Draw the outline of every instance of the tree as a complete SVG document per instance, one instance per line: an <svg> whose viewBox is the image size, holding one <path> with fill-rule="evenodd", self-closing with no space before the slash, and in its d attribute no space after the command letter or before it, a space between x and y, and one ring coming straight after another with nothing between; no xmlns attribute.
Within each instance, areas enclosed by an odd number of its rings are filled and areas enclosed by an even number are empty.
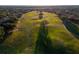
<svg viewBox="0 0 79 59"><path fill-rule="evenodd" d="M0 26L0 43L1 43L3 39L4 33L3 27Z"/></svg>

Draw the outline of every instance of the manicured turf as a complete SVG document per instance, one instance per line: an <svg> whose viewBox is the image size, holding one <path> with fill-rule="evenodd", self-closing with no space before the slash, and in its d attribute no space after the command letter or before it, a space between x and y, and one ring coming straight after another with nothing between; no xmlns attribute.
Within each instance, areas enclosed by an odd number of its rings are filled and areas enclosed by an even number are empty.
<svg viewBox="0 0 79 59"><path fill-rule="evenodd" d="M62 49L64 52L65 53L79 53L79 39L78 39L74 36L73 36L71 32L68 31L66 27L65 27L63 23L56 14L53 13L43 12L43 18L41 19L39 19L38 15L39 17L39 15L37 11L31 11L33 12L29 12L22 15L22 16L17 23L17 24L14 30L12 31L14 31L11 36L7 38L5 42L2 44L4 45L12 47L14 47L14 49L16 52L17 53L33 53L33 51L35 47L36 43L39 30L40 26L40 24L44 19L47 23L46 27L47 25L48 27L48 36L49 36L52 43L52 47L56 53L62 53Z"/></svg>

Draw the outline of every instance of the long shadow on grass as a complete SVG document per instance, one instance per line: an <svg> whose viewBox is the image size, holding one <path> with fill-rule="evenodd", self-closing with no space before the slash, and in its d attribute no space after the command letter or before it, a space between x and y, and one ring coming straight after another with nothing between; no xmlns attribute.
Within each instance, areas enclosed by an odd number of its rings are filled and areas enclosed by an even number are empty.
<svg viewBox="0 0 79 59"><path fill-rule="evenodd" d="M67 53L67 51L66 51L66 47L64 47L64 44L61 45L61 44L59 44L59 42L57 44L53 44L53 42L52 41L54 41L54 43L56 42L54 40L56 39L53 40L53 39L50 39L50 37L48 37L48 27L45 26L46 24L43 22L42 22L39 30L38 37L36 42L36 46L35 46L34 52L35 54L64 54L64 53ZM52 40L52 41L51 40Z"/></svg>

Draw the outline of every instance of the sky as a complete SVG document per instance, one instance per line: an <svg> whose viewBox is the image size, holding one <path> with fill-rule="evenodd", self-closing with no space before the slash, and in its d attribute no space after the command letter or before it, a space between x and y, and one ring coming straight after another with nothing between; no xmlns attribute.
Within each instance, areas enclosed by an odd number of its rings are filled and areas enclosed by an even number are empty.
<svg viewBox="0 0 79 59"><path fill-rule="evenodd" d="M79 0L0 0L0 5L79 5Z"/></svg>

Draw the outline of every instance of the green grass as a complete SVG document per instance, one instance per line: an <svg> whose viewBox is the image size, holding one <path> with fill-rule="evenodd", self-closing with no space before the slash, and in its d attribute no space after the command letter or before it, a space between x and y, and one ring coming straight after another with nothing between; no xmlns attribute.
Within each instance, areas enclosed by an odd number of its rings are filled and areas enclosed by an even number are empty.
<svg viewBox="0 0 79 59"><path fill-rule="evenodd" d="M64 50L66 54L67 53L79 53L79 40L72 35L65 27L62 22L58 17L57 15L53 13L43 12L44 15L43 16L44 18L40 20L38 17L38 13L36 11L32 11L32 12L25 13L20 19L20 20L17 24L14 30L16 29L17 30L13 32L11 36L7 38L5 42L4 41L3 45L11 47L14 47L15 53L33 53L33 51L35 47L36 43L35 43L37 40L38 33L40 25L40 21L41 23L44 19L45 20L48 22L48 26L47 24L48 28L48 36L49 36L52 43L52 50L55 51L57 52L55 53L61 53L61 50Z"/></svg>

